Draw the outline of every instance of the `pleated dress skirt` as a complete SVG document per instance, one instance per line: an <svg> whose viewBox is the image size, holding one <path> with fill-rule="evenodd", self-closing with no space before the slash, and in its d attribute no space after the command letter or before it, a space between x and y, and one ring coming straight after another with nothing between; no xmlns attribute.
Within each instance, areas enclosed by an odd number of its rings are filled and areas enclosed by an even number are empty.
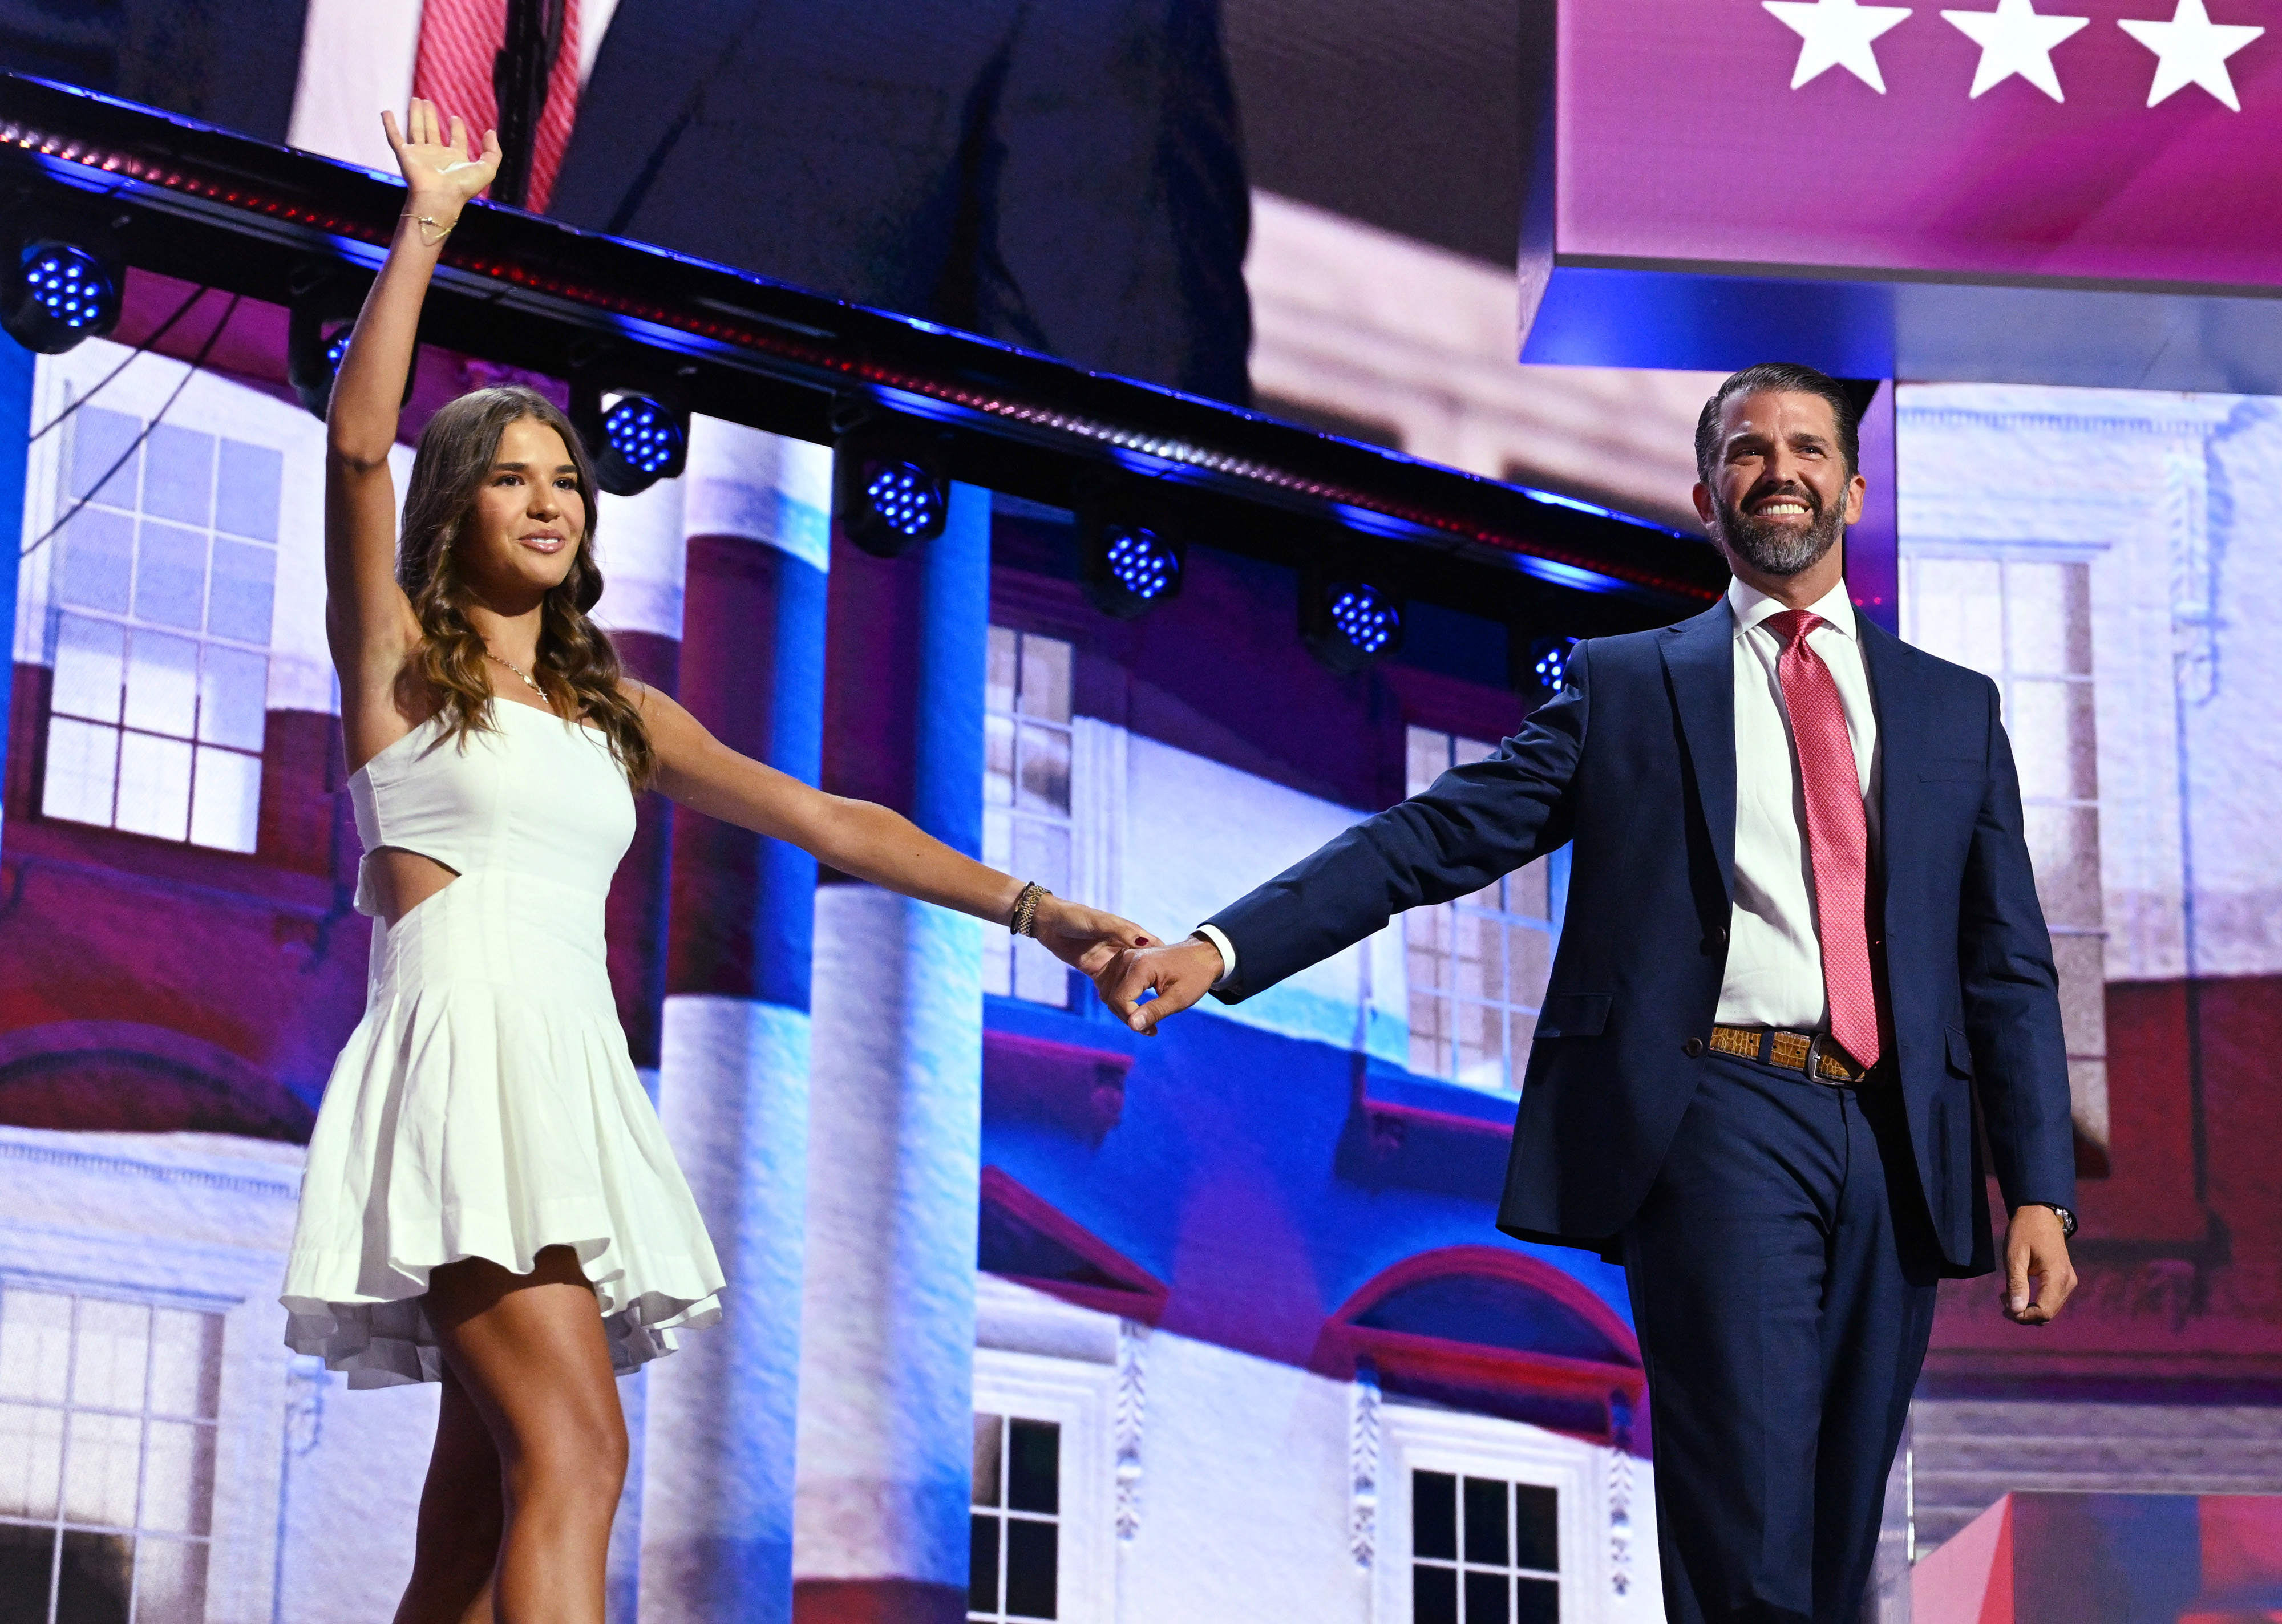
<svg viewBox="0 0 2282 1624"><path fill-rule="evenodd" d="M524 871L490 869L463 874L389 928L376 921L367 1011L334 1068L314 1131L283 1294L289 1344L366 1387L441 1379L440 1354L422 1300L434 1269L462 1259L483 1257L514 1273L530 1272L542 1247L570 1245L594 1289L616 1371L622 1375L676 1347L676 1331L717 1323L724 1277L690 1192L630 1059L604 967L602 895Z"/></svg>

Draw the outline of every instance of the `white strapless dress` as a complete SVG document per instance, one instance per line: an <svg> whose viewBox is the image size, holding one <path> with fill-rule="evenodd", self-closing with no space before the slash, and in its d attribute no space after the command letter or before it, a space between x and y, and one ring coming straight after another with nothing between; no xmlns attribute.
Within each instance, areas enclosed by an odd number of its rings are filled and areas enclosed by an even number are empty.
<svg viewBox="0 0 2282 1624"><path fill-rule="evenodd" d="M283 1293L288 1343L367 1387L440 1379L440 1356L422 1302L432 1269L470 1256L528 1273L541 1247L571 1245L596 1292L616 1369L622 1374L675 1348L674 1330L718 1323L724 1278L697 1208L630 1060L605 968L604 909L611 877L635 829L633 794L599 733L517 703L494 703L495 730L473 734L463 749L431 720L381 752L349 781L365 856L356 907L375 918L367 1008L334 1068L314 1131ZM422 853L459 875L390 928L376 916L369 854L383 846Z"/></svg>

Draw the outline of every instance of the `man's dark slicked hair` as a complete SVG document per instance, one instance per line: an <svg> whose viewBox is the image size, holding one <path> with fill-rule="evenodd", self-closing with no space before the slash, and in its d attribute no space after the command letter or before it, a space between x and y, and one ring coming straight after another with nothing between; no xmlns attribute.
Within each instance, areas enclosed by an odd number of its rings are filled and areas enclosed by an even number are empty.
<svg viewBox="0 0 2282 1624"><path fill-rule="evenodd" d="M1859 470L1859 409L1844 386L1823 372L1802 364L1778 362L1755 365L1729 376L1704 405L1696 427L1695 451L1699 478L1709 486L1714 461L1719 450L1720 422L1726 402L1738 396L1764 392L1803 392L1820 396L1830 403L1836 421L1838 442L1850 479Z"/></svg>

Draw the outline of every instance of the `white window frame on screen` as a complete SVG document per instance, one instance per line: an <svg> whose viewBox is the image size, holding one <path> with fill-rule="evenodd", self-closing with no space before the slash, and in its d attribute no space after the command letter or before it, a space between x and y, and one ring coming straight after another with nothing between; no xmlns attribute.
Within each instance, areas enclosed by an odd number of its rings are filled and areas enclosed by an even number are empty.
<svg viewBox="0 0 2282 1624"><path fill-rule="evenodd" d="M1003 709L993 702L993 689L986 688L985 726L992 742L986 744L983 861L1067 897L1076 897L1082 886L1079 778L1080 730L1075 711L1076 645L1074 640L994 623L990 629L993 664L1007 648L1018 661L1013 705ZM1001 929L987 935L982 980L987 991L1063 1009L1071 1006L1067 968L1036 942L1013 938ZM1058 809L1019 805L1023 765L1038 745L1059 746L1069 765L1066 805ZM1023 711L1023 679L1029 668L1028 648L1036 642L1062 649L1067 688L1044 714ZM1051 838L1059 835L1067 856L1060 866L1028 862L1021 852L1021 831L1026 828ZM992 763L997 737L1005 734L1013 752L1005 774Z"/></svg>
<svg viewBox="0 0 2282 1624"><path fill-rule="evenodd" d="M976 1348L972 1410L1058 1424L1060 1429L1060 1524L1058 1555L1058 1624L1112 1624L1115 1612L1115 1462L1110 1421L1117 1374L1115 1366L989 1348Z"/></svg>
<svg viewBox="0 0 2282 1624"><path fill-rule="evenodd" d="M204 1562L197 1616L204 1616L214 1597L218 1566L224 1558L219 1536L227 1440L224 1395L228 1379L227 1313L234 1304L176 1294L115 1290L94 1283L54 1279L10 1271L0 1275L0 1340L19 1334L6 1326L12 1308L32 1293L69 1303L61 1399L0 1394L0 1401L23 1411L58 1414L58 1504L54 1515L40 1518L0 1510L0 1525L45 1531L52 1541L60 1533L130 1540L130 1571L138 1597L144 1574L142 1546L149 1539L198 1549ZM136 1405L95 1403L77 1390L77 1352L86 1316L109 1306L151 1315L162 1311L197 1315L210 1321L209 1369L202 1384L212 1387L208 1414L192 1415L155 1406L151 1391L159 1350L147 1340ZM74 1417L128 1420L138 1427L133 1513L123 1519L72 1519L65 1496L71 1476L71 1453L79 1431ZM207 1453L207 1480L185 1528L167 1528L150 1522L151 1426L154 1423L204 1434ZM58 1598L51 1591L44 1616L53 1624Z"/></svg>
<svg viewBox="0 0 2282 1624"><path fill-rule="evenodd" d="M214 375L194 376L163 420L168 426L214 439L216 460L203 524L177 524L201 541L209 578L218 529L221 543L258 549L269 565L270 621L258 638L210 626L212 588L202 578L198 626L172 626L125 608L65 604L69 528L48 534L75 505L70 472L84 410L113 412L148 426L182 377L185 362L140 355L103 383L129 352L98 341L37 363L32 414L36 426L57 424L29 447L22 543L15 657L49 667L55 690L41 727L47 770L41 791L41 815L195 845L250 853L257 843L263 733L279 687L277 627L292 617L311 618L302 664L322 659L321 629L306 612L313 584L322 602L321 559L298 557L291 540L309 512L321 468L301 465L322 452L322 427L281 402ZM217 524L224 441L278 457L276 537L266 541ZM176 697L190 716L128 714L138 697L125 691L128 643L137 632L188 649L192 664ZM169 762L169 792L150 807L120 804L121 751L131 738L151 758ZM73 742L98 742L97 730L111 734L102 796L74 796L69 767ZM213 737L211 683L227 659L240 666L239 727L231 737ZM119 643L119 696L74 691L74 668L90 675L114 639ZM128 523L168 522L148 513L139 489ZM218 299L187 320L219 319ZM329 680L313 708L332 708ZM82 513L127 511L97 501ZM97 657L90 664L74 661L74 650ZM197 794L202 768L207 794Z"/></svg>
<svg viewBox="0 0 2282 1624"><path fill-rule="evenodd" d="M1988 675L1999 687L2002 716L2017 764L2040 742L2027 734L2023 708L2015 702L2023 684L2056 684L2080 691L2082 737L2076 741L2098 773L2099 736L2093 610L2094 566L2104 549L2004 542L1982 547L1943 541L1901 549L1900 618L1905 640ZM2105 1148L2107 1142L2107 1047L2105 1016L2107 926L2099 795L2036 794L2032 775L2022 783L2022 810L2031 825L2045 812L2078 818L2090 833L2092 884L2082 906L2053 894L2045 874L2038 874L2038 890L2059 965L2074 1111L2090 1138ZM1992 568L1997 574L1995 647L1980 638L1968 648L1921 635L1919 576L1926 564L1973 563ZM2024 567L2058 568L2063 586L2062 616L2081 610L2081 620L2064 626L2063 641L2083 648L2082 671L2047 671L2016 659L2013 610L2019 571Z"/></svg>
<svg viewBox="0 0 2282 1624"><path fill-rule="evenodd" d="M1627 1601L1612 1591L1607 1461L1612 1451L1519 1422L1408 1403L1390 1395L1379 1408L1378 1532L1372 1566L1376 1618L1390 1624L1408 1624L1412 1617L1412 1472L1427 1471L1550 1488L1558 1493L1558 1541L1563 1623L1628 1616ZM1643 1521L1637 1502L1630 1515ZM1637 1598L1641 1587L1634 1581L1629 1592Z"/></svg>
<svg viewBox="0 0 2282 1624"><path fill-rule="evenodd" d="M1419 985L1422 962L1448 963L1456 960L1455 935L1470 926L1495 931L1501 960L1500 983L1511 990L1510 953L1516 930L1543 935L1542 966L1548 977L1558 940L1567 888L1568 852L1566 846L1465 897L1408 911L1402 920L1411 1070L1494 1093L1518 1091L1529 1044L1516 1039L1517 1017L1525 1017L1533 1032L1544 992L1541 977L1535 1001L1470 998L1453 986ZM1413 724L1405 729L1406 795L1418 795L1448 768L1487 758L1497 751L1497 744ZM1458 1021L1467 1006L1497 1010L1501 1050L1494 1062L1479 1062L1471 1069L1462 1063ZM1515 910L1511 899L1517 889L1533 889L1541 882L1548 901L1543 915ZM1432 1023L1421 1020L1422 1005L1439 1012ZM1439 748L1440 766L1424 770Z"/></svg>

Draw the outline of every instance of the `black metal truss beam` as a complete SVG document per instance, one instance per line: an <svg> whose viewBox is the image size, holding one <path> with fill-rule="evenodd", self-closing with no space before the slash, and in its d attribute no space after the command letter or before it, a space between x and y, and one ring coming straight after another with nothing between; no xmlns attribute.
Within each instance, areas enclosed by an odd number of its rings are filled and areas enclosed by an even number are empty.
<svg viewBox="0 0 2282 1624"><path fill-rule="evenodd" d="M1102 479L1145 479L1199 542L1307 569L1371 576L1395 591L1527 628L1585 635L1665 624L1712 601L1727 575L1711 547L1660 528L1544 501L1520 489L1173 391L1085 370L1034 353L498 206L470 207L448 243L423 318L423 340L555 377L587 373L615 388L656 388L692 410L825 444L853 419L883 412L930 425L958 478L1062 508ZM85 219L139 268L287 306L330 278L368 278L379 263L403 198L394 179L79 89L0 74L0 187L20 214Z"/></svg>

